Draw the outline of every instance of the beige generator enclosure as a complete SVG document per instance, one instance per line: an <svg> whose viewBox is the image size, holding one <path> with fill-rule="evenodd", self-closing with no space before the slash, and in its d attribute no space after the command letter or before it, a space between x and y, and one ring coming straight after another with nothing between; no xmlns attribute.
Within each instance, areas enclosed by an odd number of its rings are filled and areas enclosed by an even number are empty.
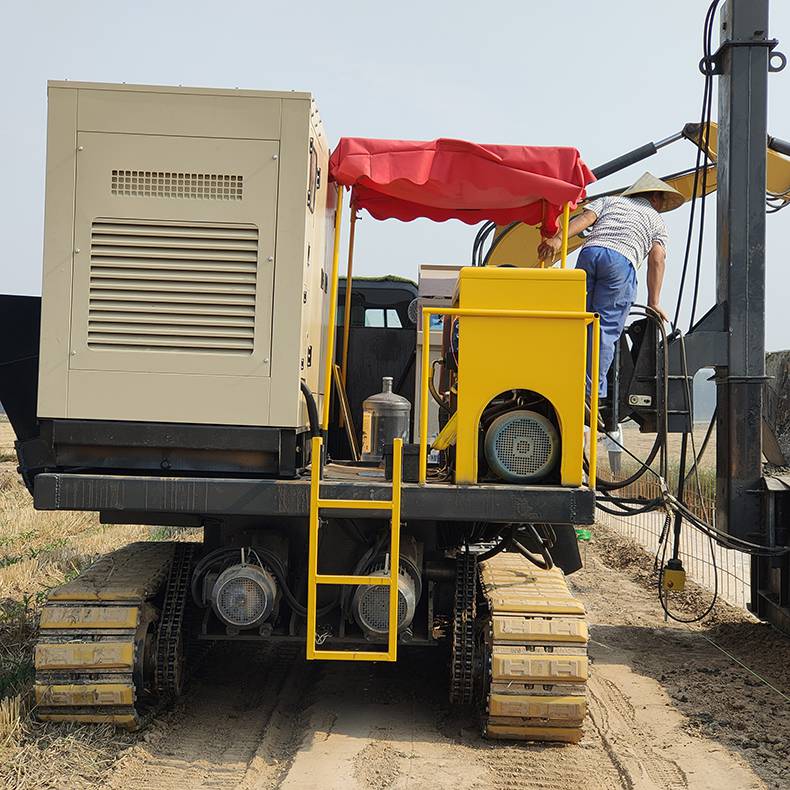
<svg viewBox="0 0 790 790"><path fill-rule="evenodd" d="M271 427L301 430L307 426L307 411L299 386L303 378L318 400L324 315L326 223L335 206L327 206L328 148L314 101L307 93L225 90L51 82L49 96L43 295L38 412L41 419Z"/></svg>

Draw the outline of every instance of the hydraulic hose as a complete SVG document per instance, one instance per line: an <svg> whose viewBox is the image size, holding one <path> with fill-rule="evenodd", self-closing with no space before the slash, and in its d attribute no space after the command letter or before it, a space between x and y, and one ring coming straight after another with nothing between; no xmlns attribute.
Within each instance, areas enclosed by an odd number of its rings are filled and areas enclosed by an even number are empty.
<svg viewBox="0 0 790 790"><path fill-rule="evenodd" d="M300 380L300 389L305 399L308 415L311 437L316 437L320 436L320 429L317 406L314 396L304 380Z"/></svg>

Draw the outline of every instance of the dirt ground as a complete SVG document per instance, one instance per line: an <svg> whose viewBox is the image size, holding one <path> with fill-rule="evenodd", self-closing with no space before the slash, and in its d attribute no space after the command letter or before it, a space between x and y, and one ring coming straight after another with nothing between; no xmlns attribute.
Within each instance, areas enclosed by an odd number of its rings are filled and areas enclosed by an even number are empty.
<svg viewBox="0 0 790 790"><path fill-rule="evenodd" d="M120 757L106 779L110 788L304 788L378 790L413 788L464 790L659 788L785 788L790 755L784 734L790 729L790 703L778 692L790 693L790 641L735 609L721 606L711 626L694 628L664 624L653 593L645 587L650 559L634 546L600 527L588 552L586 569L573 577L573 585L588 607L592 625L590 711L583 741L577 746L518 745L481 741L473 716L455 713L446 706L446 657L437 651L405 652L398 665L307 664L295 650L217 650L199 672L185 700ZM720 650L733 654L777 689L772 689Z"/></svg>
<svg viewBox="0 0 790 790"><path fill-rule="evenodd" d="M184 698L142 733L128 734L102 728L41 726L23 712L18 730L0 740L0 787L10 788L140 788L165 790L187 788L394 790L420 788L459 790L594 790L658 788L783 788L790 768L790 640L742 612L722 604L709 622L693 627L664 622L652 585L651 559L636 546L604 528L596 526L583 570L570 579L588 609L591 626L590 710L582 743L572 746L526 745L482 741L473 715L451 710L446 701L447 654L440 650L403 651L397 665L306 663L300 649L281 646L218 646L200 665ZM20 561L0 569L1 599L12 601L31 585L58 575L52 564L47 577L20 575ZM52 527L52 515L20 511L12 519L0 517L0 542L21 518L23 532L13 531L13 540L39 540L29 532ZM68 522L67 538L95 535L97 524L87 516L85 522ZM0 657L19 646L8 622L0 632ZM676 605L679 611L692 612L707 596L694 590ZM104 534L98 552L125 538L125 533ZM13 465L7 464L0 474L12 475Z"/></svg>
<svg viewBox="0 0 790 790"><path fill-rule="evenodd" d="M38 767L34 784L25 779L25 754L17 758L22 773L11 781L14 760L4 769L7 787L201 788L363 790L418 788L465 790L659 788L785 788L790 756L785 734L790 730L790 703L780 695L790 693L790 642L742 613L722 606L711 626L694 628L664 624L653 594L644 586L649 560L636 547L598 528L583 571L573 577L573 585L588 607L592 625L590 711L583 741L577 746L514 745L481 741L473 715L453 713L446 703L446 656L438 651L405 652L396 666L355 664L306 664L299 649L248 647L242 650L220 647L204 661L183 701L140 735L119 735L98 747L90 730L79 728L71 736L47 727L39 734L40 759L63 748L63 742L85 742L93 758L90 781L83 781L79 761L62 763L59 772L48 775ZM744 662L761 680L721 650Z"/></svg>

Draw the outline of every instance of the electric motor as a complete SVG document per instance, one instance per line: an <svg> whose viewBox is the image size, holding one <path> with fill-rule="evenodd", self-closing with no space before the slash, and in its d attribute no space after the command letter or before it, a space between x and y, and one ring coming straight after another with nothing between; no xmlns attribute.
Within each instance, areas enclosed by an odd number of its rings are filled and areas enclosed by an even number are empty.
<svg viewBox="0 0 790 790"><path fill-rule="evenodd" d="M265 621L272 613L277 595L277 584L272 574L266 569L256 565L246 564L238 564L225 569L217 578L211 591L211 601L213 609L219 619L232 628L247 629L256 627Z"/></svg>
<svg viewBox="0 0 790 790"><path fill-rule="evenodd" d="M559 436L554 424L546 417L536 412L528 410L513 410L501 415L492 421L485 435L484 445L485 457L492 472L502 479L509 482L536 482L546 477L554 468L559 458L560 450Z"/></svg>
<svg viewBox="0 0 790 790"><path fill-rule="evenodd" d="M355 620L368 639L384 638L388 633L389 603L389 585L360 585L354 591L351 608ZM418 572L411 562L402 558L398 580L398 632L402 632L411 625L421 592L421 580ZM377 577L389 577L389 571L382 558L369 568L365 575Z"/></svg>

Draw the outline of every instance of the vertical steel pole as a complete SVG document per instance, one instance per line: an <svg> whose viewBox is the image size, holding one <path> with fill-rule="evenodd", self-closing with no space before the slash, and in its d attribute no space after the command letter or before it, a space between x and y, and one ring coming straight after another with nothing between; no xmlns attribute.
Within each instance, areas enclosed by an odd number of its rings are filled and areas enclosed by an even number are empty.
<svg viewBox="0 0 790 790"><path fill-rule="evenodd" d="M728 346L729 367L717 369L717 527L737 537L753 538L759 535L761 520L759 485L762 473L761 452L762 390L765 373L765 216L768 48L768 0L726 0L720 16L718 175L717 226L717 301L726 304L729 325Z"/></svg>

